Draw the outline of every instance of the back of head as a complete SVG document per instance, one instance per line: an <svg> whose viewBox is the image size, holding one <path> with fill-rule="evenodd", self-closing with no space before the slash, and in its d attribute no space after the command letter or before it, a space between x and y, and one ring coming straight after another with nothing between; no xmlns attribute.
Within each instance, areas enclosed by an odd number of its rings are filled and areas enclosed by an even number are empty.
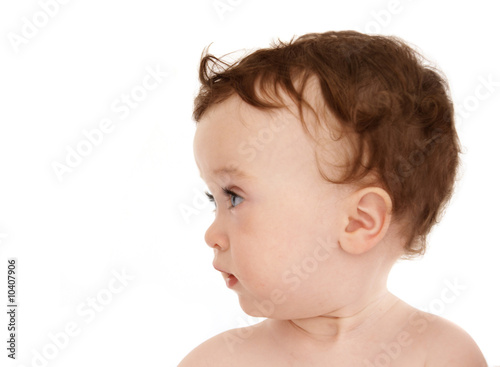
<svg viewBox="0 0 500 367"><path fill-rule="evenodd" d="M224 101L235 93L250 105L263 109L284 108L286 103L280 91L284 91L297 105L303 125L303 108L311 109L318 115L304 95L305 85L313 77L319 82L323 107L340 123L342 132L349 137L351 147L342 177L335 177L326 169L321 170L323 177L333 183L357 184L367 177L375 177L376 183L388 192L393 202L393 218L400 223L405 241L405 255L409 257L424 253L426 246L426 236L439 218L452 193L459 161L459 143L454 124L453 105L449 96L447 83L437 70L428 64L422 56L397 37L371 36L352 31L307 34L289 42L278 42L269 48L258 50L231 64L205 52L201 60L200 71L201 88L195 100L194 118L197 122L210 107ZM334 124L324 120L325 126L333 128Z"/></svg>

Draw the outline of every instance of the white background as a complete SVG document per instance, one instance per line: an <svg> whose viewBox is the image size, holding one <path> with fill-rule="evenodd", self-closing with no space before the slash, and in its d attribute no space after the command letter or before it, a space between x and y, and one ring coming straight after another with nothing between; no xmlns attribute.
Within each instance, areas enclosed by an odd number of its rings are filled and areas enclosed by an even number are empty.
<svg viewBox="0 0 500 367"><path fill-rule="evenodd" d="M434 310L467 330L480 346L490 365L500 365L500 325L498 209L500 205L498 192L500 56L498 41L500 23L492 1L463 2L411 0L391 1L219 1L229 9L218 13L213 1L105 0L69 1L44 18L42 5L50 1L19 0L0 4L0 265L0 366L175 366L193 347L221 331L257 322L241 313L235 293L228 290L212 265L212 251L204 244L203 235L213 216L209 204L197 211L196 193L204 189L192 157L192 140L195 128L191 118L193 98L197 89L197 68L202 49L212 42L211 52L219 56L232 51L265 47L276 37L286 40L303 33L348 29L399 36L416 45L447 74L456 105L463 111L456 124L464 148L462 178L446 215L430 238L429 251L422 260L397 264L390 276L390 290L416 307ZM19 314L18 361L6 359L7 319L7 260L10 256L18 259ZM58 180L53 168L54 161L65 165L68 147L75 149L85 138L82 131L95 129L105 117L113 121L114 126L82 161ZM169 72L126 117L111 106L116 99L139 89L148 67ZM454 301L437 308L447 281L466 285ZM124 272L133 278L112 295L107 289L115 274ZM477 86L489 78L496 82L488 96L484 87L477 98ZM101 312L93 311L88 301L98 295L103 303ZM66 339L60 335L66 327L75 328L79 334ZM23 37L23 28L31 38L16 46L12 39ZM50 337L58 334L60 347L55 347ZM194 210L189 217L181 213L182 208ZM35 31L24 22L37 23Z"/></svg>

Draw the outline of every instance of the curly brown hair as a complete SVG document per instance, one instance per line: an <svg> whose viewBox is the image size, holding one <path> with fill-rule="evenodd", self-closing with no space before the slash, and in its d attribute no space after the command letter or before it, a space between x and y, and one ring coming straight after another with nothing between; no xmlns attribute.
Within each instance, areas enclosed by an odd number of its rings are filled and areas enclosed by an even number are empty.
<svg viewBox="0 0 500 367"><path fill-rule="evenodd" d="M445 77L418 52L399 38L391 36L368 35L352 31L331 32L307 34L287 42L277 41L268 48L260 49L230 64L208 53L208 48L203 52L199 69L200 89L194 104L193 118L198 123L207 109L228 99L231 95L236 94L245 102L259 109L271 109L287 107L278 89L284 90L297 106L304 128L303 107L308 108L318 115L304 97L304 87L311 77L318 79L324 106L340 123L343 131L356 137L351 142L354 154L348 160L343 178L334 179L320 169L322 177L335 184L359 182L369 174L374 174L378 182L389 194L393 202L392 215L395 220L404 222L403 228L405 257L409 258L425 253L426 238L432 227L439 219L452 194L459 163L460 144L455 128L453 106ZM327 122L326 126L335 126Z"/></svg>

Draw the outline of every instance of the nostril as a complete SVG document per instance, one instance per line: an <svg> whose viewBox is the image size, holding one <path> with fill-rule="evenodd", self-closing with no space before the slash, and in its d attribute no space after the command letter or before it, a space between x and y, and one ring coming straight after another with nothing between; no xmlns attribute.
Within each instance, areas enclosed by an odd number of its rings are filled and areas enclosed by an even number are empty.
<svg viewBox="0 0 500 367"><path fill-rule="evenodd" d="M211 248L216 248L220 247L217 242L217 241L210 240L209 238L205 238L205 241L207 245Z"/></svg>

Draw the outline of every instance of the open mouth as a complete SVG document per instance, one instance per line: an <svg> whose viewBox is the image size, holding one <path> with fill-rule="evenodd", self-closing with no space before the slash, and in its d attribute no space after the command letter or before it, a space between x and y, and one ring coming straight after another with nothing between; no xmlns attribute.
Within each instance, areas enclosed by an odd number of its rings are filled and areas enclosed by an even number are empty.
<svg viewBox="0 0 500 367"><path fill-rule="evenodd" d="M233 274L226 272L223 270L217 267L214 262L214 264L213 265L216 270L220 272L222 274L227 286L230 288L234 287L237 284L238 280Z"/></svg>

